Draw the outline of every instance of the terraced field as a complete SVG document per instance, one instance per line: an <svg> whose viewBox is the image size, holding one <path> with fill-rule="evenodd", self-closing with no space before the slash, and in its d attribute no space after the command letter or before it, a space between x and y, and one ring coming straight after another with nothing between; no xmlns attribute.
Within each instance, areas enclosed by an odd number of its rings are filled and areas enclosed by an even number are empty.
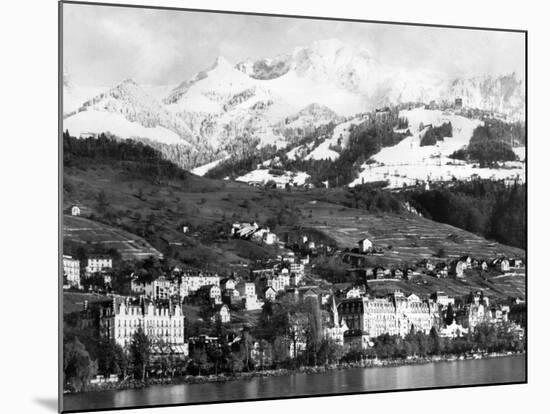
<svg viewBox="0 0 550 414"><path fill-rule="evenodd" d="M77 243L88 244L99 244L109 248L114 248L119 251L123 259L143 259L150 256L162 257L162 254L141 237L118 228L94 221L86 218L64 215L63 220L63 235L64 239Z"/></svg>
<svg viewBox="0 0 550 414"><path fill-rule="evenodd" d="M512 257L525 257L525 250L500 244L449 225L432 221L409 213L401 215L388 213L380 214L367 213L364 211L336 206L328 203L318 202L316 203L305 203L301 205L305 219L304 225L317 230L334 240L340 248L356 247L358 241L366 237L370 239L376 247L383 249L383 256L369 256L369 260L374 264L385 264L414 263L423 258L433 258L441 248L445 251L447 260L468 254L478 258L490 259L502 255Z"/></svg>

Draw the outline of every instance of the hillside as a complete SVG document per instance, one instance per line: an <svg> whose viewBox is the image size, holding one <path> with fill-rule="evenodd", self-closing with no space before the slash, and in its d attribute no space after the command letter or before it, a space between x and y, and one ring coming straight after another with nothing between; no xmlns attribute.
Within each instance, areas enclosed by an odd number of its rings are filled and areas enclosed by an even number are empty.
<svg viewBox="0 0 550 414"><path fill-rule="evenodd" d="M411 213L372 212L349 207L350 190L345 188L304 190L295 188L291 191L259 188L231 181L215 180L197 176L184 171L168 173L158 159L150 158L120 161L117 153L112 153L113 160L106 155L93 158L71 155L69 165L64 168L64 203L66 207L76 202L87 209L85 215L95 217L116 227L113 231L127 241L130 237L127 232L139 235L168 259L173 259L187 266L218 271L224 274L234 271L247 275L249 265L258 259L273 257L282 252L277 247L261 246L250 241L227 238L231 223L237 221L253 221L269 226L284 239L285 234L311 234L341 249L354 247L359 239L370 236L376 246L383 249L383 256L370 256L373 264L379 263L390 265L412 264L424 257L434 257L442 247L448 259L467 254L483 258L505 255L525 257L523 250L496 243L455 227L435 222ZM485 286L502 295L512 293L524 285L523 280L513 277L496 279L494 286L481 278L469 278L466 284L450 280L438 281L432 278L426 283L407 283L402 288L422 293L434 284L441 284L460 292ZM86 223L91 220L69 217L68 223ZM182 233L182 225L189 226L189 232ZM153 167L158 174L145 174Z"/></svg>
<svg viewBox="0 0 550 414"><path fill-rule="evenodd" d="M121 258L125 260L140 260L151 256L162 257L161 253L142 238L119 228L114 227L82 217L67 215L63 215L63 236L66 241L85 246L94 245L99 245L106 249L115 249L121 254Z"/></svg>

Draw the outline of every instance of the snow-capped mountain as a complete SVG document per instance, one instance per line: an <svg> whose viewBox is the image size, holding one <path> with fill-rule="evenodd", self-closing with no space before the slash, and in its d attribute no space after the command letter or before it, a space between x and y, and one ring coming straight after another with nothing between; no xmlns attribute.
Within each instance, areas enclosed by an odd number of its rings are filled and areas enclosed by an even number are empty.
<svg viewBox="0 0 550 414"><path fill-rule="evenodd" d="M146 93L135 81L129 79L85 102L75 110L65 115L64 128L75 134L106 132L125 138L146 138L164 143L192 145L193 135L188 126L178 117L167 110L165 106Z"/></svg>
<svg viewBox="0 0 550 414"><path fill-rule="evenodd" d="M64 127L74 135L97 134L104 131L123 138L142 138L163 144L183 146L189 150L178 149L178 159L191 163L187 167L196 167L195 162L211 162L245 149L270 145L281 147L294 143L320 125L332 122L337 123L348 122L357 115L382 106L407 102L452 102L458 97L462 98L464 106L498 112L521 120L524 116L524 82L514 74L500 77L481 76L469 79L452 79L441 73L392 67L377 60L368 50L331 39L314 42L310 45L296 48L284 55L233 64L219 56L212 66L175 86L142 86L131 80L127 80L112 88L86 88L73 84L68 73L63 76L64 98ZM335 143L331 140L318 156L323 157ZM187 156L199 150L201 157Z"/></svg>

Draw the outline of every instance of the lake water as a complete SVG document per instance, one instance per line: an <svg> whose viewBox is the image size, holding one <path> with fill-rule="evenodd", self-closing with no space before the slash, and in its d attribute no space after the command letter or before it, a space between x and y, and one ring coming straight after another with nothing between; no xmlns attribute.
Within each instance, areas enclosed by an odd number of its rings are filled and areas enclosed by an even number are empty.
<svg viewBox="0 0 550 414"><path fill-rule="evenodd" d="M382 368L358 368L332 371L318 374L293 374L288 376L255 378L247 380L239 380L217 383L166 385L153 386L143 389L107 391L65 395L64 400L64 410L78 410L157 405L231 401L264 398L293 397L321 394L333 394L421 388L500 383L520 382L526 380L525 365L525 355L475 360L468 360Z"/></svg>

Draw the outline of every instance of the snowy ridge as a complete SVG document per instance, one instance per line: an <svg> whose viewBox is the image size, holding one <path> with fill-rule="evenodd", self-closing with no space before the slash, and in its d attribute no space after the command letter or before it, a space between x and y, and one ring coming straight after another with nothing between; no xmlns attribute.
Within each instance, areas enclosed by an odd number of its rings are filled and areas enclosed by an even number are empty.
<svg viewBox="0 0 550 414"><path fill-rule="evenodd" d="M448 181L454 177L458 179L468 179L477 174L480 178L495 179L525 180L525 164L521 162L510 162L506 163L507 168L479 168L475 165L449 158L453 152L467 146L475 128L483 123L481 120L471 119L437 110L428 110L421 108L400 112L399 117L406 117L409 121L409 129L413 135L405 138L396 145L384 148L371 158L376 163L364 164L358 178L349 185L354 186L362 183L378 181L388 181L391 188L396 188L421 182L430 181ZM440 141L436 145L420 146L421 139L427 128L420 126L427 125L439 126L446 122L451 122L453 129L453 136Z"/></svg>

